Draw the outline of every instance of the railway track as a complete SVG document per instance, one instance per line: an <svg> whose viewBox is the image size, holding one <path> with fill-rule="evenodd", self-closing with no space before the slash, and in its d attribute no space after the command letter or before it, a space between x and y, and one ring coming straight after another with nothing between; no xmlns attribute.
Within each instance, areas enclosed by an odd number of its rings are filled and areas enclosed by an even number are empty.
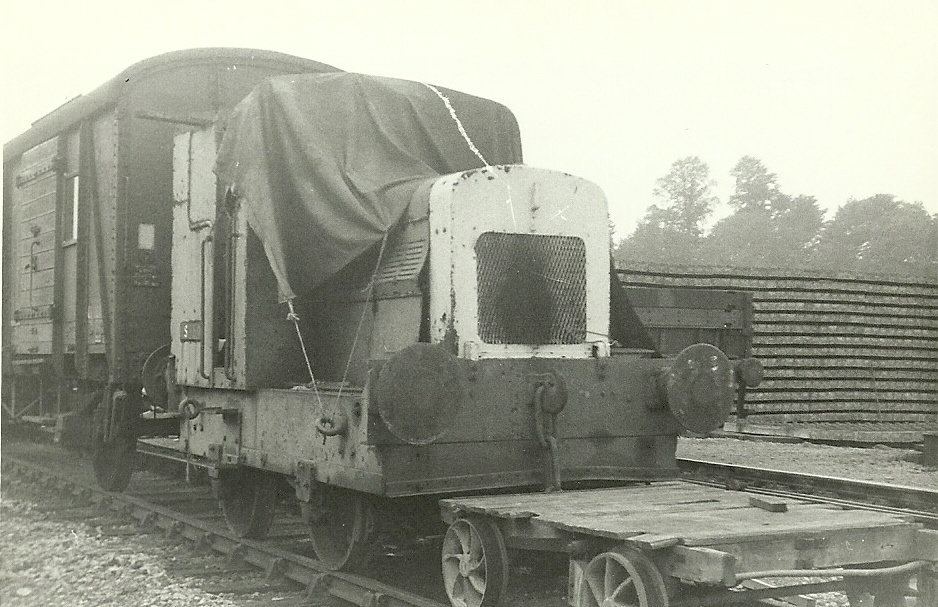
<svg viewBox="0 0 938 607"><path fill-rule="evenodd" d="M108 514L133 522L143 531L164 533L169 536L192 541L199 547L225 556L230 564L251 567L265 572L267 582L274 583L289 580L305 588L309 599L319 605L326 597L334 597L357 605L389 607L447 607L441 601L399 588L367 576L326 571L316 560L304 555L299 545L304 543L305 530L299 517L283 513L268 540L261 541L239 538L228 530L219 515L209 487L191 487L179 482L152 482L150 487L119 494L102 491L90 481L75 477L66 466L58 470L50 469L47 463L38 463L5 453L3 457L3 472L60 494L69 494L77 500L91 504L96 516Z"/></svg>
<svg viewBox="0 0 938 607"><path fill-rule="evenodd" d="M931 528L938 528L938 490L834 477L686 458L678 458L678 465L687 480L766 494L818 502L830 503L846 507L881 511L913 518Z"/></svg>
<svg viewBox="0 0 938 607"><path fill-rule="evenodd" d="M298 512L281 505L267 540L241 539L228 530L209 486L187 483L176 466L174 479L165 475L167 460L152 460L163 472L138 471L128 490L120 494L100 490L89 474L90 464L78 457L55 456L56 447L32 445L27 453L19 453L16 448L5 448L2 460L4 477L17 478L28 484L88 506L68 508L71 516L108 517L133 524L140 534L160 533L191 543L206 554L213 553L224 557L223 569L232 572L230 583L211 583L211 592L243 594L260 588L256 582L249 583L245 591L236 580L246 570L257 571L269 586L293 585L293 594L305 592L309 602L299 601L303 605L340 605L349 603L366 607L449 607L439 576L439 537L426 537L409 546L379 544L370 564L359 574L328 571L314 558L306 527ZM512 573L515 586L505 602L505 607L561 606L565 604L563 594L566 587L566 558L536 557L529 559L521 558ZM208 570L208 575L218 578L218 572Z"/></svg>
<svg viewBox="0 0 938 607"><path fill-rule="evenodd" d="M141 532L160 533L188 540L206 551L223 555L231 571L251 569L262 572L267 583L290 581L315 605L330 597L366 607L447 607L437 575L427 575L426 571L434 571L436 551L424 551L435 556L420 563L422 569L397 562L396 572L390 574L391 583L370 576L371 570L362 575L325 571L317 561L307 555L311 553L303 523L297 513L281 512L270 537L265 542L239 538L228 530L219 514L208 486L195 486L149 473L147 479L126 493L117 494L101 491L91 479L75 473L82 461L66 465L6 452L3 457L4 474L12 474L31 484L42 485L59 495L70 495L82 502L92 504L98 516L103 512L135 522ZM936 494L926 490L913 490L911 496L899 487L788 473L695 460L683 459L678 462L685 473L705 474L716 481L689 480L768 494L886 511L912 517L938 528L938 501L927 501ZM811 491L835 492L840 489L840 495L874 497L879 500L892 499L888 506L780 490L756 485L765 483ZM551 589L553 594L515 597L507 602L510 607L563 604L563 590ZM917 510L895 505L929 505L933 511ZM402 582L409 583L408 589L397 587Z"/></svg>

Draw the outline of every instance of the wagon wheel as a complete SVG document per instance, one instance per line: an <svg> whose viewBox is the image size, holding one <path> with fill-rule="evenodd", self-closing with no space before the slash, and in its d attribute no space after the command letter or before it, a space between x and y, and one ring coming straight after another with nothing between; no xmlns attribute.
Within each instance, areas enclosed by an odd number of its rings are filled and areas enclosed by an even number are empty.
<svg viewBox="0 0 938 607"><path fill-rule="evenodd" d="M118 492L123 491L129 484L135 465L135 454L136 442L131 419L127 409L120 407L115 408L114 414L122 417L117 424L117 434L105 440L105 426L107 422L110 402L105 391L97 391L88 399L97 398L97 403L92 418L92 427L91 446L92 464L96 481L103 490ZM88 407L92 407L90 401Z"/></svg>
<svg viewBox="0 0 938 607"><path fill-rule="evenodd" d="M575 607L668 607L667 593L662 576L655 565L639 551L629 548L622 548L615 551L601 553L592 559L586 567L576 600Z"/></svg>
<svg viewBox="0 0 938 607"><path fill-rule="evenodd" d="M251 538L262 538L266 537L275 513L278 495L277 478L271 474L258 470L247 468L242 468L235 471L227 472L219 476L217 487L217 493L222 511L227 525L231 531L240 537Z"/></svg>
<svg viewBox="0 0 938 607"><path fill-rule="evenodd" d="M92 455L92 463L96 481L101 488L107 491L121 492L128 486L134 469L136 441L132 435L123 434L107 442L95 442Z"/></svg>
<svg viewBox="0 0 938 607"><path fill-rule="evenodd" d="M449 527L444 537L442 551L442 572L445 591L454 607L489 607L497 604L506 591L508 578L508 556L502 533L495 524L481 517L469 517L455 520Z"/></svg>
<svg viewBox="0 0 938 607"><path fill-rule="evenodd" d="M349 570L363 564L368 555L374 530L374 513L372 505L365 496L359 493L341 488L319 484L308 502L301 502L301 511L309 529L309 534L317 559L330 570Z"/></svg>

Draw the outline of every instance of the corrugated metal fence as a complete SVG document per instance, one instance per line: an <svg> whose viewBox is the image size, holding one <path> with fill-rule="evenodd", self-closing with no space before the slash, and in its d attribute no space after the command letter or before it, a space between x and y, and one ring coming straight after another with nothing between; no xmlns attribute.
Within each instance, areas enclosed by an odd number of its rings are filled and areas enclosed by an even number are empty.
<svg viewBox="0 0 938 607"><path fill-rule="evenodd" d="M643 265L620 269L620 277L627 286L664 286L749 291L753 298L753 353L766 367L766 381L747 396L750 424L770 424L783 429L781 433L820 439L894 442L919 441L922 431L938 429L938 279L823 274L804 271L792 274L774 270L703 267L699 268Z"/></svg>

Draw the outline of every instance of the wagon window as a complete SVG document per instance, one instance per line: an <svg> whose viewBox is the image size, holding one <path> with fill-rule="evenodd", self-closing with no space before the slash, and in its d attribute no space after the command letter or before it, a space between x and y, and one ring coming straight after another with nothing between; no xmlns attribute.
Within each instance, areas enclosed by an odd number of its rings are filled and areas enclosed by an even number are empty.
<svg viewBox="0 0 938 607"><path fill-rule="evenodd" d="M69 244L77 240L79 209L79 175L66 178L64 197L62 235L63 243Z"/></svg>

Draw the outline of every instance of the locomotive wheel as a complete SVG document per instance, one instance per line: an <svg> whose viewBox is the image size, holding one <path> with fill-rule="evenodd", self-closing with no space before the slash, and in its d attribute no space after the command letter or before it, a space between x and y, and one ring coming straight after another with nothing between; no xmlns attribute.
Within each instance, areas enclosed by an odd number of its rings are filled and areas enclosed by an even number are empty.
<svg viewBox="0 0 938 607"><path fill-rule="evenodd" d="M622 548L615 551L601 553L592 559L586 567L576 600L575 607L668 607L668 598L666 588L662 577L656 566L643 553L630 548Z"/></svg>
<svg viewBox="0 0 938 607"><path fill-rule="evenodd" d="M135 448L136 442L133 436L122 435L109 442L95 445L92 454L92 463L96 480L99 486L106 491L121 492L128 486L134 469L135 459Z"/></svg>
<svg viewBox="0 0 938 607"><path fill-rule="evenodd" d="M444 537L442 551L442 572L445 590L453 607L489 607L497 604L506 591L508 579L508 556L503 536L498 527L486 519L478 517L456 519L449 527Z"/></svg>
<svg viewBox="0 0 938 607"><path fill-rule="evenodd" d="M231 531L240 537L249 538L263 538L267 535L275 513L278 495L278 487L277 478L271 474L248 468L244 468L220 475L217 486L220 505L227 525Z"/></svg>
<svg viewBox="0 0 938 607"><path fill-rule="evenodd" d="M364 564L369 551L374 530L374 516L373 507L366 497L358 493L341 488L324 485L319 485L309 501L300 504L303 517L309 527L309 534L317 559L330 570L350 570Z"/></svg>

